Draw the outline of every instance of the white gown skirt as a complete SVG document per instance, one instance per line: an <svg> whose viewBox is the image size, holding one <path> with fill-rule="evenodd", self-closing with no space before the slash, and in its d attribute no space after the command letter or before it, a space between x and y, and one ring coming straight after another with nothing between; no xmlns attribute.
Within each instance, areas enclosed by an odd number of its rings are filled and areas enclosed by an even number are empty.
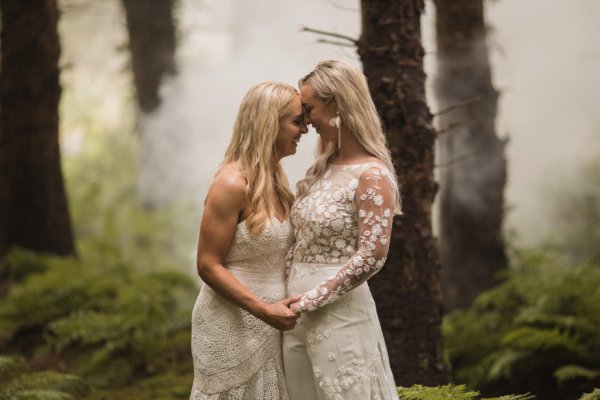
<svg viewBox="0 0 600 400"><path fill-rule="evenodd" d="M290 400L324 400L377 399L381 400L398 399L397 391L391 371L388 355L373 299L366 282L336 301L315 311L302 313L294 330L284 332L283 341L284 367ZM331 277L341 268L341 264L318 264L292 263L288 284L288 295L300 294L314 288L324 280Z"/></svg>

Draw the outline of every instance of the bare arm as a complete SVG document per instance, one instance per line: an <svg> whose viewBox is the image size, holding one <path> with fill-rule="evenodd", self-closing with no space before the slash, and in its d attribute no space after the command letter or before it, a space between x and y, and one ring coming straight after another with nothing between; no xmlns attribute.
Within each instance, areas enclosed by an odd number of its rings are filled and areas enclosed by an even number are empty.
<svg viewBox="0 0 600 400"><path fill-rule="evenodd" d="M288 304L295 299L287 299L274 304L267 304L257 297L236 278L223 265L223 261L230 247L237 228L239 217L245 208L246 200L246 184L244 178L232 168L226 167L217 177L209 190L202 218L198 243L197 264L198 272L203 281L219 294L268 324L280 330L286 330L294 327L297 316L288 308Z"/></svg>

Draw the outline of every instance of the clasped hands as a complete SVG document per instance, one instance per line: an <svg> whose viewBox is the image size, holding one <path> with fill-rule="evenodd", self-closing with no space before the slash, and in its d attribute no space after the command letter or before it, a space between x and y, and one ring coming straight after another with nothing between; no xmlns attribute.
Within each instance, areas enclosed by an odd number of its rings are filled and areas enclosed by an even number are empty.
<svg viewBox="0 0 600 400"><path fill-rule="evenodd" d="M262 313L261 318L262 320L271 326L282 331L294 329L297 321L301 314L298 303L302 296L301 293L300 295L292 296L273 304L266 304Z"/></svg>

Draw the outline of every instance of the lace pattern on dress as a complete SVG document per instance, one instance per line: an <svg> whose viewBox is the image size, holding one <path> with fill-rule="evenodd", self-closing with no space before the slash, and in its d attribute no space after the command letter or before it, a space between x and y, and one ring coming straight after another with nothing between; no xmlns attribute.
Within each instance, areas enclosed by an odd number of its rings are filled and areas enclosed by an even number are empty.
<svg viewBox="0 0 600 400"><path fill-rule="evenodd" d="M191 399L273 399L287 398L281 363L281 333L223 297L207 285L203 284L192 314L192 352L194 364L194 384ZM272 218L266 229L258 235L250 235L244 221L238 225L232 244L224 264L237 279L258 297L269 304L285 299L284 265L287 252L293 241L293 235L289 223ZM256 396L256 391L264 390L264 396Z"/></svg>
<svg viewBox="0 0 600 400"><path fill-rule="evenodd" d="M342 268L333 276L305 293L299 302L301 311L312 311L334 301L362 283L381 269L385 262L388 249L393 216L394 194L395 183L391 173L380 163L342 166L341 170L333 174L331 168L324 174L323 178L315 183L307 195L294 206L291 216L292 222L303 221L302 226L294 226L297 242L288 255L288 269L293 261L305 263L343 263ZM348 181L347 173L352 175Z"/></svg>

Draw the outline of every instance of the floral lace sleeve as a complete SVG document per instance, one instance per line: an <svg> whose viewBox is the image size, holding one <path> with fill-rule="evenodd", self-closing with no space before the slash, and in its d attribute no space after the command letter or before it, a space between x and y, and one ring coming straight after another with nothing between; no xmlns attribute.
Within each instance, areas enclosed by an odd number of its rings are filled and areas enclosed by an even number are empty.
<svg viewBox="0 0 600 400"><path fill-rule="evenodd" d="M388 176L378 167L370 167L361 174L354 197L357 213L359 237L357 251L343 266L336 274L302 296L298 303L300 310L305 311L313 311L336 300L364 282L381 269L385 262L388 251L392 225L394 201L394 187Z"/></svg>

